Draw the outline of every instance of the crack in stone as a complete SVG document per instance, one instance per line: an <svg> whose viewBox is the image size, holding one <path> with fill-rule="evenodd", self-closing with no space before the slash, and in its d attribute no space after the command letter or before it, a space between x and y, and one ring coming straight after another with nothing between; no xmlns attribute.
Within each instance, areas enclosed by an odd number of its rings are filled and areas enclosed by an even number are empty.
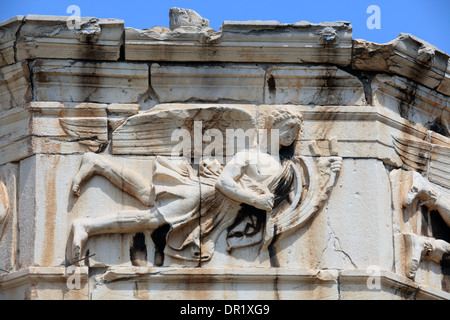
<svg viewBox="0 0 450 320"><path fill-rule="evenodd" d="M343 250L340 244L339 238L336 236L330 224L329 218L327 215L327 229L330 231L326 247L322 250L321 257L322 257L324 253L330 246L330 241L334 240L332 246L333 250L336 252L342 253L348 260L356 270L358 267L353 261L350 255ZM321 260L316 265L316 269L319 263L320 264ZM328 207L327 209L326 207L327 211L328 213Z"/></svg>
<svg viewBox="0 0 450 320"><path fill-rule="evenodd" d="M14 55L14 62L18 62L17 57L17 45L19 38L22 27L24 26L26 22L26 18L24 17L21 22L21 24L18 29L16 33L15 34L15 39L13 47Z"/></svg>

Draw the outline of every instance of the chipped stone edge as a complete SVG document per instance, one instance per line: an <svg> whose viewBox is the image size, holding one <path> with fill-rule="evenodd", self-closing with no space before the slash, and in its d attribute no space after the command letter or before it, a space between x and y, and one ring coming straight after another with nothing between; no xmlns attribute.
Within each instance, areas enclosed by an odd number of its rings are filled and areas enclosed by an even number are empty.
<svg viewBox="0 0 450 320"><path fill-rule="evenodd" d="M83 41L83 36L87 34L83 28L72 30L62 37L50 38L47 34L43 37L36 36L33 32L38 32L38 25L42 26L51 24L57 27L65 27L70 16L38 15L31 14L27 15L18 15L0 22L0 31L6 33L8 28L13 29L14 35L10 40L3 42L0 36L0 55L5 61L5 50L13 51L12 59L0 64L0 66L9 65L20 61L39 58L59 58L66 59L75 58L80 59L80 51L72 49L83 46L89 48L90 52L103 52L110 56L106 56L95 58L94 53L90 59L104 61L116 61L120 60L121 52L124 42L124 21L119 19L109 18L81 17L81 27L85 24L90 26L94 30L96 25L100 34L95 35L88 30L88 41ZM41 54L32 54L27 45L28 37L35 37L35 39L40 41L44 51L46 46L51 45L47 48L52 52L51 57ZM107 27L110 31L112 27L120 28L116 32L112 39L110 35L105 37L101 35L102 27ZM23 27L27 24L36 24L36 28L33 28L31 34L24 32ZM60 50L65 47L70 51L65 53ZM38 45L32 50L43 50ZM112 50L106 50L104 49L111 46ZM46 38L50 39L50 41L41 41ZM58 50L55 50L55 45L59 45ZM96 44L97 40L101 42Z"/></svg>
<svg viewBox="0 0 450 320"><path fill-rule="evenodd" d="M314 23L303 21L292 23L281 23L277 21L223 21L222 30L217 32L223 34L229 32L235 33L241 31L245 34L248 29L263 30L290 28L301 30L310 28L312 32L317 29L335 28L338 33L345 33L344 40L349 42L349 57L340 62L336 61L331 63L339 66L346 65L349 61L350 70L359 71L385 72L396 75L403 75L401 69L409 70L410 66L406 64L398 65L393 69L386 65L395 57L403 61L415 59L408 50L406 42L411 41L416 44L425 46L432 49L439 58L439 66L435 63L430 67L430 71L433 75L433 83L438 81L437 85L431 88L428 82L415 79L411 79L448 96L449 94L448 85L450 56L446 53L425 41L409 34L402 33L395 39L384 44L380 44L360 39L352 39L352 26L349 22L343 21ZM17 59L17 46L20 42L19 39L26 35L21 34L22 26L28 23L55 23L59 24L67 22L68 16L36 15L19 16L19 15L0 22L0 28L17 28L17 22L21 24L18 29L13 40L14 58L14 63L24 59ZM369 70L356 66L354 62L357 57L353 47L355 42L366 43L373 46L375 51L386 51L388 55L388 62L383 66L371 66ZM127 43L133 46L146 43L146 39L139 39L138 33L144 33L152 29L141 29L125 28L123 19L103 19L87 17L82 17L82 23L94 19L101 25L117 25L122 28L121 39L116 39L121 43L122 51L126 53ZM159 45L166 43L171 48L178 45L179 41L175 39L158 40ZM260 55L264 49L258 51L252 62L270 62ZM141 60L158 62L166 60L158 60L143 53ZM193 52L205 46L199 43L195 45L189 44L189 50ZM208 62L225 62L218 56L207 57ZM166 61L182 62L182 59L168 57ZM288 63L305 63L309 61L297 60ZM132 30L128 34L131 38L127 38L127 29ZM447 61L447 65L440 65L442 61ZM124 56L124 61L133 61ZM142 53L149 51L142 47ZM222 46L227 47L227 40Z"/></svg>
<svg viewBox="0 0 450 320"><path fill-rule="evenodd" d="M377 43L362 39L353 39L352 57L350 66L353 71L365 71L383 73L400 76L407 78L445 95L450 95L450 92L445 84L449 77L450 55L439 49L433 45L413 35L406 33L400 33L398 37L386 43ZM415 52L416 56L412 56L413 52L408 49L408 42L412 42L418 46L431 49L433 52L433 61L428 67L419 66L418 55L419 51ZM362 53L370 56L364 65L358 64L357 62L364 59L358 58ZM412 77L410 73L423 73L424 71L429 78ZM419 67L415 69L410 67L411 62ZM435 86L430 86L430 82L437 82ZM356 43L360 46L358 49Z"/></svg>
<svg viewBox="0 0 450 320"><path fill-rule="evenodd" d="M438 289L431 286L418 284L404 276L388 271L380 270L377 276L379 277L381 285L390 288L404 292L415 297L427 299L450 300L450 293ZM375 277L372 272L369 272L365 270L357 270L348 269L344 270L341 270L339 274L339 279L340 285L344 284L367 283L368 280L371 280Z"/></svg>
<svg viewBox="0 0 450 320"><path fill-rule="evenodd" d="M169 281L179 281L187 278L191 281L207 281L216 282L223 281L246 282L260 281L269 282L273 281L273 277L277 277L277 279L287 281L307 281L316 280L322 282L326 282L337 283L338 277L338 270L291 269L267 268L224 269L200 268L177 268L165 267L161 268L145 267L112 267L102 275L102 279L108 282L111 282L127 278L134 278L138 277L142 280L154 281L164 280L164 282Z"/></svg>
<svg viewBox="0 0 450 320"><path fill-rule="evenodd" d="M126 280L135 281L138 277L139 281L158 282L177 282L184 280L216 283L221 282L235 282L239 283L258 282L272 282L275 277L279 281L314 282L336 284L338 292L346 290L341 287L345 285L363 285L373 278L373 274L366 270L350 269L339 270L335 269L290 269L268 268L222 269L199 268L141 267L113 267L97 277L107 283ZM66 267L30 267L18 271L0 274L0 290L5 290L36 281L57 282L65 282L69 276ZM420 285L405 277L388 271L381 270L378 275L382 287L378 290L383 291L383 288L392 288L411 295L415 298L436 299L443 299L450 300L450 294L426 285ZM89 281L89 267L78 267L77 271L83 284Z"/></svg>
<svg viewBox="0 0 450 320"><path fill-rule="evenodd" d="M66 281L70 274L68 274L68 268L62 267L30 267L16 271L7 273L0 273L0 291L12 288L38 280L43 281L53 282L57 282ZM78 267L76 272L80 275L80 280L84 282L88 280L89 267ZM74 270L71 270L71 274L72 274Z"/></svg>

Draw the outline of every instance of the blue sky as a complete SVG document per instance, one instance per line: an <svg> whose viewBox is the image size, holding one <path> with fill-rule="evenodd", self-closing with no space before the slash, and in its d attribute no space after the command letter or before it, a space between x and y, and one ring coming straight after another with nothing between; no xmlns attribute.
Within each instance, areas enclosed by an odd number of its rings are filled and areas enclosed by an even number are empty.
<svg viewBox="0 0 450 320"><path fill-rule="evenodd" d="M223 21L230 20L238 21L255 20L276 20L280 22L291 23L303 20L316 23L326 21L350 21L353 26L353 38L358 38L380 43L385 43L397 37L400 32L410 33L434 45L450 55L450 0L311 0L307 1L299 0L221 0L210 1L200 0L123 0L119 1L91 0L0 0L0 22L15 15L39 14L71 16L66 12L69 5L79 5L82 16L104 18L117 18L125 21L125 26L141 29L150 28L156 25L168 27L169 23L168 13L170 7L179 7L193 9L205 18L210 20L211 27L218 31ZM369 29L366 25L366 21L372 15L366 11L370 5L377 5L380 9L381 29Z"/></svg>

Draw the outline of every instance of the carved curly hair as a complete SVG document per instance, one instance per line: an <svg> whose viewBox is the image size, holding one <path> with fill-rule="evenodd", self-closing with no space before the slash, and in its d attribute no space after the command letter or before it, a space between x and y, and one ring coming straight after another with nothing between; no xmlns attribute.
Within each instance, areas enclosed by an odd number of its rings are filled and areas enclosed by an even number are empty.
<svg viewBox="0 0 450 320"><path fill-rule="evenodd" d="M293 107L279 107L272 112L268 118L268 123L270 128L272 128L278 124L279 123L286 120L293 119L298 121L300 127L303 121L303 117L301 113Z"/></svg>

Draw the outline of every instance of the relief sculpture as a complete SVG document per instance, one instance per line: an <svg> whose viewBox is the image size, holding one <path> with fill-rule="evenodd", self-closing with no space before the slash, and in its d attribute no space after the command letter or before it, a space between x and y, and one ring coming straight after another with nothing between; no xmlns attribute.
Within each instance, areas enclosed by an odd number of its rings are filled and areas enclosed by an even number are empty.
<svg viewBox="0 0 450 320"><path fill-rule="evenodd" d="M433 141L432 136L426 141L420 141L404 138L394 137L394 147L404 163L403 167L409 172L407 187L400 196L404 218L408 221L412 221L414 216L421 216L417 223L422 224L420 228L416 226L415 230L403 230L405 245L406 268L405 272L407 277L414 279L422 259L428 259L439 264L444 258L450 254L450 244L447 239L442 239L433 234L431 222L432 215L439 215L439 221L443 228L450 228L450 183L448 176L450 161L450 143L446 137L440 135L440 141Z"/></svg>
<svg viewBox="0 0 450 320"><path fill-rule="evenodd" d="M72 190L75 196L82 196L81 191L85 182L95 175L100 175L125 192L137 199L149 209L123 211L97 218L83 218L73 221L70 243L72 261L79 260L89 237L101 234L152 231L167 225L169 230L166 236L165 254L182 261L207 262L212 258L219 235L226 231L229 254L235 248L260 244L260 248L267 248L278 235L292 228L300 226L320 210L330 191L341 168L342 159L335 154L329 156L301 157L295 155L295 143L301 132L303 116L292 107L274 108L265 121L265 130L253 131L256 121L250 113L238 108L216 106L199 108L149 111L131 117L112 134L112 154L138 154L153 155L152 181L145 180L136 172L114 162L114 158L92 153L84 154L78 173L74 177ZM206 157L205 152L212 149L210 144L200 151L204 152L197 162L191 160L199 155L195 139L193 145L190 139L184 149L172 153L178 142L170 138L176 129L189 135L199 128L197 121L201 121L200 133L215 136L215 150ZM246 129L250 143L242 148L229 147L230 138L220 141L220 136L231 129ZM261 133L278 132L269 139L263 139ZM220 151L225 144L225 153ZM223 156L229 156L224 163Z"/></svg>
<svg viewBox="0 0 450 320"><path fill-rule="evenodd" d="M0 240L2 239L5 227L8 220L9 215L10 207L9 199L6 186L5 185L0 178Z"/></svg>

